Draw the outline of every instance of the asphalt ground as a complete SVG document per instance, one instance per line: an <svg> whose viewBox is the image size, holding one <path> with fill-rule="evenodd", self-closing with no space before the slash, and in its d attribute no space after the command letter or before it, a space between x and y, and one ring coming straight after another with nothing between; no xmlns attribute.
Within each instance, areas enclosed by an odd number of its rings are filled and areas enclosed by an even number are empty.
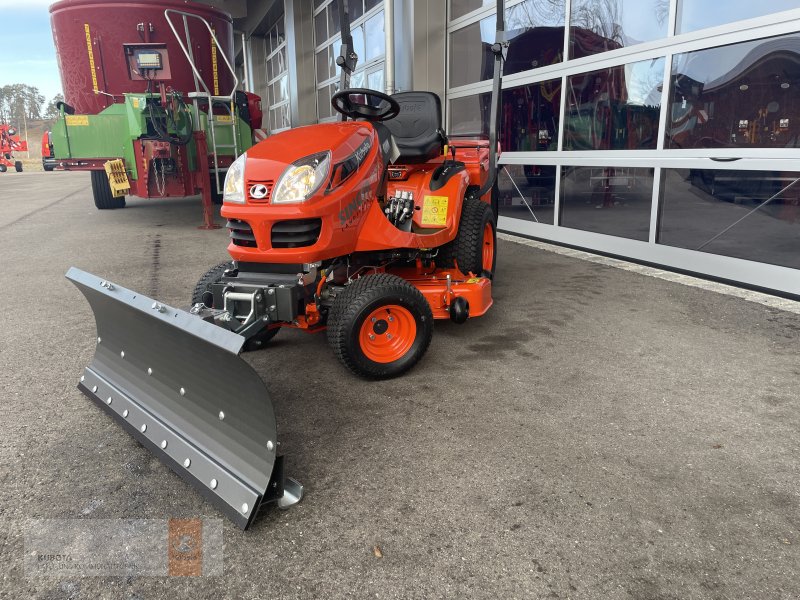
<svg viewBox="0 0 800 600"><path fill-rule="evenodd" d="M269 510L244 534L224 520L224 576L206 578L29 576L23 569L24 535L41 519L221 518L220 514L78 392L75 385L95 346L94 320L85 299L63 276L71 264L177 306L185 306L198 275L226 257L226 231L198 231L201 215L197 200L131 201L124 211L95 211L86 174L13 173L0 176L0 254L3 266L0 406L0 598L408 598L787 599L800 597L799 360L800 316L751 301L501 240L492 311L461 326L437 322L432 346L422 363L401 379L378 383L361 381L338 366L323 337L283 331L267 349L246 356L265 380L273 398L289 474L306 484L306 499L288 511Z"/></svg>

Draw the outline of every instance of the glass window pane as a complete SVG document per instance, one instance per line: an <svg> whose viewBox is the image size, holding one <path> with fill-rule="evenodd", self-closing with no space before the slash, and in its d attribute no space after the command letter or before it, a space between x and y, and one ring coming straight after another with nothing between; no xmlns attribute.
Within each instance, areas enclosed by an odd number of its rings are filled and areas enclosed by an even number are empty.
<svg viewBox="0 0 800 600"><path fill-rule="evenodd" d="M384 91L384 72L382 67L380 70L372 72L367 75L367 87L373 90Z"/></svg>
<svg viewBox="0 0 800 600"><path fill-rule="evenodd" d="M331 100L329 86L325 86L317 91L318 96L317 101L318 115L320 119L326 118L330 116L332 111L331 104Z"/></svg>
<svg viewBox="0 0 800 600"><path fill-rule="evenodd" d="M609 167L563 167L560 226L648 242L654 177L654 169Z"/></svg>
<svg viewBox="0 0 800 600"><path fill-rule="evenodd" d="M554 0L545 3L528 0L506 9L506 27L510 43L503 73L507 75L561 62L563 50L565 7L563 0ZM453 32L450 36L450 86L455 87L490 79L493 73L494 57L490 49L495 37L496 17L492 16Z"/></svg>
<svg viewBox="0 0 800 600"><path fill-rule="evenodd" d="M329 47L327 47L316 54L316 72L317 82L321 82L326 80L330 77L329 52Z"/></svg>
<svg viewBox="0 0 800 600"><path fill-rule="evenodd" d="M318 46L324 44L328 38L327 29L327 8L314 17L315 35L315 44Z"/></svg>
<svg viewBox="0 0 800 600"><path fill-rule="evenodd" d="M451 0L450 5L450 19L454 20L482 7L493 5L496 5L496 0Z"/></svg>
<svg viewBox="0 0 800 600"><path fill-rule="evenodd" d="M352 0L349 2L350 18L351 22L361 17L364 13L362 0Z"/></svg>
<svg viewBox="0 0 800 600"><path fill-rule="evenodd" d="M800 173L767 171L692 170L665 170L663 174L658 239L661 244L800 269L800 255L798 243L800 236L800 184L785 189L800 178Z"/></svg>
<svg viewBox="0 0 800 600"><path fill-rule="evenodd" d="M500 169L498 180L499 198L498 196L499 212L501 216L554 225L555 188L556 166L520 165L502 165Z"/></svg>
<svg viewBox="0 0 800 600"><path fill-rule="evenodd" d="M384 14L382 10L365 22L365 38L366 36L365 62L379 58L385 54Z"/></svg>
<svg viewBox="0 0 800 600"><path fill-rule="evenodd" d="M365 73L363 70L352 74L350 82L350 87L355 88L361 88L365 87L365 80L366 82Z"/></svg>
<svg viewBox="0 0 800 600"><path fill-rule="evenodd" d="M771 0L759 2L751 0L726 0L723 7L718 3L705 0L679 0L678 7L677 32L682 33L693 31L704 28L775 13L800 7L800 0Z"/></svg>
<svg viewBox="0 0 800 600"><path fill-rule="evenodd" d="M579 58L666 37L667 33L669 10L669 0L573 0L570 22L570 58Z"/></svg>
<svg viewBox="0 0 800 600"><path fill-rule="evenodd" d="M452 136L475 136L488 137L488 127L491 97L489 93L482 94L453 99L449 102L449 113L450 125L448 133Z"/></svg>
<svg viewBox="0 0 800 600"><path fill-rule="evenodd" d="M358 62L363 64L366 55L365 48L364 30L362 25L352 29L353 44L353 48L358 57Z"/></svg>
<svg viewBox="0 0 800 600"><path fill-rule="evenodd" d="M560 114L561 92L561 78L504 90L502 97L501 134L501 147L503 151L557 151L558 133L558 123ZM488 122L482 126L488 132Z"/></svg>
<svg viewBox="0 0 800 600"><path fill-rule="evenodd" d="M757 40L674 56L671 87L671 117L666 136L666 148L800 148L800 100L797 93L800 88L800 34Z"/></svg>
<svg viewBox="0 0 800 600"><path fill-rule="evenodd" d="M329 5L327 10L328 14L328 33L329 37L333 37L335 35L340 32L340 16L337 2L335 2Z"/></svg>
<svg viewBox="0 0 800 600"><path fill-rule="evenodd" d="M657 143L660 109L664 70L664 59L655 59L568 77L567 102L564 150L611 150L656 149Z"/></svg>
<svg viewBox="0 0 800 600"><path fill-rule="evenodd" d="M366 10L367 12L378 6L383 4L383 0L365 0L365 4Z"/></svg>

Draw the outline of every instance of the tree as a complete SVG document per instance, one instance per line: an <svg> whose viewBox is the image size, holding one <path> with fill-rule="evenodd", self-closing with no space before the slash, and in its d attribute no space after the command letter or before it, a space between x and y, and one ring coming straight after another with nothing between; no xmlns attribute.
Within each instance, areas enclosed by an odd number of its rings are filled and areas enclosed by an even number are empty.
<svg viewBox="0 0 800 600"><path fill-rule="evenodd" d="M42 109L45 99L36 87L18 83L4 86L0 88L0 122L22 122L29 119L42 119Z"/></svg>
<svg viewBox="0 0 800 600"><path fill-rule="evenodd" d="M53 119L58 117L59 113L58 106L57 106L59 102L64 102L64 98L63 94L59 93L49 102L46 108L44 113L44 117L48 119Z"/></svg>

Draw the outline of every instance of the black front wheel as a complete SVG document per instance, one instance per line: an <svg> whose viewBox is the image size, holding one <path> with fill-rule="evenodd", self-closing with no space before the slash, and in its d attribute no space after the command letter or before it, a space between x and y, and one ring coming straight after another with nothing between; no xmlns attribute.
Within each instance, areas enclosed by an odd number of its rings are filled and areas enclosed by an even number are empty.
<svg viewBox="0 0 800 600"><path fill-rule="evenodd" d="M18 172L22 172L23 170L23 163L20 161L16 161L14 167L15 165L15 171Z"/></svg>
<svg viewBox="0 0 800 600"><path fill-rule="evenodd" d="M420 291L405 280L395 275L380 273L359 278L338 294L330 311L327 332L329 344L339 360L355 374L368 379L386 379L400 375L412 368L424 355L431 341L433 330L433 315L429 304Z"/></svg>

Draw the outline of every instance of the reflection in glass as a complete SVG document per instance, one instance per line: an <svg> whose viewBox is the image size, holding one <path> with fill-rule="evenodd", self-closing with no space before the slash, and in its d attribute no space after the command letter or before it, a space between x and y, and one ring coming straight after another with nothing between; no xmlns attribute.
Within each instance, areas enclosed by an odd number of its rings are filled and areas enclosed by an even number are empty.
<svg viewBox="0 0 800 600"><path fill-rule="evenodd" d="M503 151L553 151L557 150L561 96L561 79L555 79L502 90L502 97L500 131L500 143ZM450 100L450 134L455 135L476 135L488 137L488 128L491 98L490 92L481 94Z"/></svg>
<svg viewBox="0 0 800 600"><path fill-rule="evenodd" d="M505 151L557 151L561 95L561 79L556 79L503 90L502 99L501 134L501 148Z"/></svg>
<svg viewBox="0 0 800 600"><path fill-rule="evenodd" d="M668 28L669 0L573 0L570 21L570 58L579 58L666 37Z"/></svg>
<svg viewBox="0 0 800 600"><path fill-rule="evenodd" d="M564 167L561 191L560 225L566 227L648 242L654 178L654 169L609 167Z"/></svg>
<svg viewBox="0 0 800 600"><path fill-rule="evenodd" d="M670 121L666 135L666 148L735 148L739 147L800 148L800 98L800 34L751 41L674 56L670 91L671 99Z"/></svg>
<svg viewBox="0 0 800 600"><path fill-rule="evenodd" d="M667 170L663 172L658 239L661 244L800 269L800 173L769 171L692 170Z"/></svg>
<svg viewBox="0 0 800 600"><path fill-rule="evenodd" d="M501 216L554 225L555 189L555 182L557 167L553 166L521 165L503 165L498 176L498 195L499 212Z"/></svg>
<svg viewBox="0 0 800 600"><path fill-rule="evenodd" d="M568 78L566 124L564 150L614 150L655 149L657 145L659 119L664 72L664 59L660 58L573 76Z"/></svg>
<svg viewBox="0 0 800 600"><path fill-rule="evenodd" d="M708 27L725 24L793 9L800 8L800 0L769 0L760 2L751 0L725 0L724 8L718 3L705 0L679 0L678 5L677 32L684 33Z"/></svg>
<svg viewBox="0 0 800 600"><path fill-rule="evenodd" d="M565 7L564 0L527 0L506 9L506 29L510 44L503 72L507 75L562 62L564 31ZM449 85L455 87L490 79L493 73L494 56L490 50L495 38L496 17L492 16L453 32L450 36Z"/></svg>

